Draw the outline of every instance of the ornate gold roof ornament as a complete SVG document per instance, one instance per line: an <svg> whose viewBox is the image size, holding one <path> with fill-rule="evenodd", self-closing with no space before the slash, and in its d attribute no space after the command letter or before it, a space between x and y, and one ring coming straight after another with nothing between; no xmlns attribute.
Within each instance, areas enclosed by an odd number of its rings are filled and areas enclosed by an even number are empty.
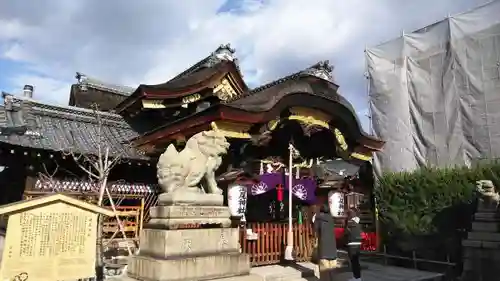
<svg viewBox="0 0 500 281"><path fill-rule="evenodd" d="M231 84L231 82L226 78L225 78L221 80L220 84L216 85L213 90L213 92L220 100L225 101L229 100L238 95L237 93Z"/></svg>
<svg viewBox="0 0 500 281"><path fill-rule="evenodd" d="M195 102L201 99L201 95L197 93L190 95L186 97L182 98L182 102L183 104L187 104Z"/></svg>

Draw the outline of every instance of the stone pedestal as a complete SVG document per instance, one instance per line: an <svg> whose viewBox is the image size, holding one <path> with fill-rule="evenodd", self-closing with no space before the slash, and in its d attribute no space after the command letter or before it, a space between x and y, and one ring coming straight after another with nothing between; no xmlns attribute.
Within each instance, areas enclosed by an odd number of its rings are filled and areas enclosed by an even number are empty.
<svg viewBox="0 0 500 281"><path fill-rule="evenodd" d="M472 230L468 234L467 239L462 242L463 252L463 270L462 281L491 281L498 280L500 273L500 244L500 219L495 209L485 207L480 205L474 217L472 225Z"/></svg>
<svg viewBox="0 0 500 281"><path fill-rule="evenodd" d="M159 206L150 209L151 220L142 231L140 237L140 254L131 258L129 262L127 274L130 279L146 281L204 280L248 275L250 271L250 265L248 256L239 252L239 230L231 227L230 213L227 207L223 206L223 196L216 194L161 194L159 198Z"/></svg>

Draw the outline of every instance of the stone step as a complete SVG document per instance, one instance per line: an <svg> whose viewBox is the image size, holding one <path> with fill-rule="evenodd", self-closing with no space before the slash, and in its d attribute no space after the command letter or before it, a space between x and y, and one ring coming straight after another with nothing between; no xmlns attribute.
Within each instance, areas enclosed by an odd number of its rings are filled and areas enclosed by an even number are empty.
<svg viewBox="0 0 500 281"><path fill-rule="evenodd" d="M302 272L296 269L290 267L286 267L278 265L273 265L269 266L255 267L251 269L251 273L256 275L261 276L264 281L276 281L287 280L298 279L302 278Z"/></svg>
<svg viewBox="0 0 500 281"><path fill-rule="evenodd" d="M500 242L498 241L487 241L473 240L467 239L469 240L463 240L462 242L462 246L467 247L477 248L492 249L500 249Z"/></svg>
<svg viewBox="0 0 500 281"><path fill-rule="evenodd" d="M467 239L474 240L489 241L493 241L500 242L500 233L488 232L469 232L467 238Z"/></svg>
<svg viewBox="0 0 500 281"><path fill-rule="evenodd" d="M496 212L491 212L487 213L483 212L479 212L474 214L474 220L477 221L500 221L500 218Z"/></svg>
<svg viewBox="0 0 500 281"><path fill-rule="evenodd" d="M252 274L249 274L247 275L236 276L223 278L209 280L212 281L266 281L260 276ZM144 281L142 280L136 279L126 276L114 276L116 277L112 277L106 278L106 281Z"/></svg>
<svg viewBox="0 0 500 281"><path fill-rule="evenodd" d="M362 271L362 281L443 281L444 277L443 274L428 272L405 268L386 266L370 263L362 263L362 267L366 268ZM291 266L286 267L277 265L257 267L251 268L251 273L261 276L263 281L268 281L271 276L274 280L285 281L318 281L317 276L312 276L308 275L299 277L293 274L282 274L280 279L277 275L284 272L292 270ZM335 273L333 281L347 281L352 278L352 274L348 268L347 268ZM313 264L304 262L305 263L300 262L293 266L302 272L310 272L317 268L317 266ZM319 274L316 270L315 274Z"/></svg>
<svg viewBox="0 0 500 281"><path fill-rule="evenodd" d="M315 273L314 269L315 265L310 266L306 263L299 263L292 266L270 265L272 266L255 267L251 269L251 273L257 275L262 276L263 280L268 281L298 280L298 279L314 277Z"/></svg>
<svg viewBox="0 0 500 281"><path fill-rule="evenodd" d="M299 262L288 266L280 265L273 265L257 267L252 267L250 273L261 276L264 281L273 281L296 280L300 280L304 279L309 280L318 280L314 279L317 269L317 265L307 262ZM342 262L342 260L339 261Z"/></svg>
<svg viewBox="0 0 500 281"><path fill-rule="evenodd" d="M476 221L472 223L472 228L473 232L500 232L500 228L498 223L494 222L478 222Z"/></svg>
<svg viewBox="0 0 500 281"><path fill-rule="evenodd" d="M295 280L301 280L302 278L302 277L299 271L298 273L294 272L296 273L286 273L274 275L270 275L265 277L265 281L276 281Z"/></svg>
<svg viewBox="0 0 500 281"><path fill-rule="evenodd" d="M237 276L225 278L210 280L213 281L264 281L260 276L252 274L248 274L250 275Z"/></svg>
<svg viewBox="0 0 500 281"><path fill-rule="evenodd" d="M494 213L496 212L496 208L486 207L486 208L480 204L479 204L477 208L477 213Z"/></svg>

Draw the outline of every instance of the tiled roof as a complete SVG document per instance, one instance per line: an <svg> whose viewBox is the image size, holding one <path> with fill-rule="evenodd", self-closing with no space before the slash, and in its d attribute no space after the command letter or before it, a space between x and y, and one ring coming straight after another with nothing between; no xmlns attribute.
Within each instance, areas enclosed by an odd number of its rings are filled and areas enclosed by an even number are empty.
<svg viewBox="0 0 500 281"><path fill-rule="evenodd" d="M51 105L21 97L14 97L9 104L7 97L4 106L0 106L0 142L31 148L56 151L70 151L81 154L97 154L99 138L99 126L101 130L102 141L108 145L111 155L121 155L125 158L132 159L147 159L142 153L130 147L129 140L137 136L136 132L126 123L120 115L104 112L99 112L101 127L96 117L97 113L92 110L67 106L59 106Z"/></svg>
<svg viewBox="0 0 500 281"><path fill-rule="evenodd" d="M328 60L324 61L321 61L303 70L299 71L278 79L252 89L243 95L242 96L238 96L231 100L226 101L227 103L232 104L236 104L245 102L247 97L262 93L266 90L282 84L289 81L308 75L317 77L322 79L327 80L333 83L333 77L332 73L333 69Z"/></svg>
<svg viewBox="0 0 500 281"><path fill-rule="evenodd" d="M69 192L98 192L99 188L98 184L94 182L71 179L65 180L60 180L56 179L52 180L37 179L34 186L34 191L40 191ZM131 183L119 182L114 182L108 184L111 193L116 194L145 194L158 193L159 189L158 185L154 184Z"/></svg>
<svg viewBox="0 0 500 281"><path fill-rule="evenodd" d="M112 84L104 82L79 72L77 72L76 77L79 81L80 86L81 85L86 85L87 87L94 88L94 89L113 93L122 95L127 96L131 95L135 90L136 88L125 86Z"/></svg>
<svg viewBox="0 0 500 281"><path fill-rule="evenodd" d="M190 74L195 72L205 67L210 67L222 61L226 61L228 60L233 61L237 61L234 55L235 51L229 44L222 44L212 53L189 68L177 75L173 78L168 81L172 81Z"/></svg>

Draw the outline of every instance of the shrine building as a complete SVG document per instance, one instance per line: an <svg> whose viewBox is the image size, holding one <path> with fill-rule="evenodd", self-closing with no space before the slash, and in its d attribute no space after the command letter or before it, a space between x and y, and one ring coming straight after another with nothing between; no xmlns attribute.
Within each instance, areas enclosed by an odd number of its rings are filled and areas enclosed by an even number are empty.
<svg viewBox="0 0 500 281"><path fill-rule="evenodd" d="M96 201L96 186L78 164L75 155L96 154L99 146L96 132L100 133L111 154L120 156L120 161L112 170L108 185L121 211L129 234L136 240L143 223L148 220L148 209L156 204L158 190L155 170L157 159L171 143L180 151L191 136L202 131L216 129L222 131L230 143L229 151L217 173L219 186L224 189L228 206L238 205L238 211L243 217L241 240L243 251L250 253L252 265L279 263L287 223L292 220L296 233L295 244L298 260L310 259L310 239L305 233L311 234L310 220L318 205L325 202L326 193L320 190L338 190L342 192L341 208L360 207L365 214L362 218L366 233L373 233L375 210L372 194L373 180L370 161L373 154L382 150L385 142L365 133L350 102L337 91L339 87L332 78L333 67L327 60L313 64L299 71L252 89L246 84L233 49L229 45L222 45L175 77L156 85L140 85L134 88L108 84L78 72L77 81L71 88L68 106L50 105L37 100L37 93L27 84L23 95L3 93L5 106L0 107L0 148L3 170L0 174L0 184L4 185L2 197L3 204L52 192L59 192ZM233 186L245 186L245 202L234 201L231 191ZM110 219L104 227L108 238L119 237L116 222ZM340 228L345 214L341 209L337 219ZM290 146L294 152L290 166ZM294 209L290 219L287 209ZM292 202L287 199L292 192Z"/></svg>

